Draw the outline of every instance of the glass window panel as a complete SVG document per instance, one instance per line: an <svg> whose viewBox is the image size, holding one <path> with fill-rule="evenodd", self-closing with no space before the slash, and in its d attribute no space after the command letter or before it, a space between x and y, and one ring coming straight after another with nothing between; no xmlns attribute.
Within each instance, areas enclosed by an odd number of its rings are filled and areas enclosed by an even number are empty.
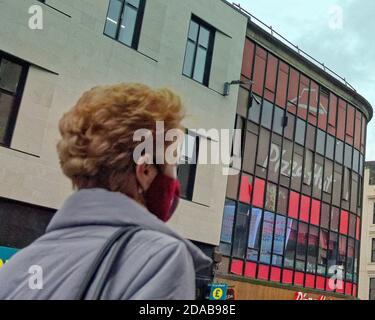
<svg viewBox="0 0 375 320"><path fill-rule="evenodd" d="M130 4L135 7L138 8L140 4L140 0L127 0L127 3Z"/></svg>
<svg viewBox="0 0 375 320"><path fill-rule="evenodd" d="M1 60L0 71L0 88L10 92L15 93L17 90L21 75L22 71L22 66L18 64L12 62L4 58Z"/></svg>
<svg viewBox="0 0 375 320"><path fill-rule="evenodd" d="M137 9L136 9L131 6L127 5L126 4L125 9L123 16L122 23L120 27L119 37L119 41L129 46L131 46L133 41L134 33L138 14Z"/></svg>
<svg viewBox="0 0 375 320"><path fill-rule="evenodd" d="M306 141L306 147L310 149L311 150L315 150L315 141L316 129L312 125L308 124L307 128Z"/></svg>
<svg viewBox="0 0 375 320"><path fill-rule="evenodd" d="M303 145L305 144L305 136L306 126L306 122L300 119L297 119L296 132L295 141L300 144Z"/></svg>
<svg viewBox="0 0 375 320"><path fill-rule="evenodd" d="M329 229L330 213L330 206L328 204L324 203L322 203L321 220L321 227L327 229Z"/></svg>
<svg viewBox="0 0 375 320"><path fill-rule="evenodd" d="M339 224L340 210L338 208L334 207L332 207L331 214L331 228L330 226L331 231L338 232Z"/></svg>
<svg viewBox="0 0 375 320"><path fill-rule="evenodd" d="M285 95L287 94L288 80L289 66L286 64L280 61L279 66L279 71L277 85L276 104L281 107L285 109L286 100L287 96Z"/></svg>
<svg viewBox="0 0 375 320"><path fill-rule="evenodd" d="M287 118L287 126L285 127L284 134L285 137L291 140L293 140L294 134L294 130L296 117L293 115L289 113L286 114Z"/></svg>
<svg viewBox="0 0 375 320"><path fill-rule="evenodd" d="M248 243L247 260L254 261L258 261L258 254L260 238L260 234L262 218L262 211L261 209L253 208L249 224L249 232Z"/></svg>
<svg viewBox="0 0 375 320"><path fill-rule="evenodd" d="M350 185L349 187L350 181L350 170L348 168L344 168L343 189L342 199L346 201L349 201L349 195Z"/></svg>
<svg viewBox="0 0 375 320"><path fill-rule="evenodd" d="M325 267L327 264L328 258L327 260L328 242L328 231L322 229L320 230L319 245L318 264L324 267L322 268L321 268L319 273L321 274L325 274Z"/></svg>
<svg viewBox="0 0 375 320"><path fill-rule="evenodd" d="M342 179L342 167L338 165L335 165L334 174L333 193L333 204L337 206L340 206L341 195Z"/></svg>
<svg viewBox="0 0 375 320"><path fill-rule="evenodd" d="M280 171L282 176L290 177L291 173L291 166L292 158L293 144L290 142L286 140L284 140L283 151L283 156L282 160L281 169Z"/></svg>
<svg viewBox="0 0 375 320"><path fill-rule="evenodd" d="M297 248L296 259L301 261L305 261L306 257L307 245L306 247L307 242L308 230L308 225L300 222L299 225L298 233Z"/></svg>
<svg viewBox="0 0 375 320"><path fill-rule="evenodd" d="M197 40L199 30L199 26L196 22L192 20L190 23L188 36L190 40L192 40L194 42L198 41Z"/></svg>
<svg viewBox="0 0 375 320"><path fill-rule="evenodd" d="M14 96L7 95L0 92L0 143L5 143L6 133L8 126L8 125L12 111L15 100Z"/></svg>
<svg viewBox="0 0 375 320"><path fill-rule="evenodd" d="M230 175L228 176L227 191L227 197L231 198L232 199L237 199L238 190L239 184L239 174L235 174L237 175Z"/></svg>
<svg viewBox="0 0 375 320"><path fill-rule="evenodd" d="M359 171L359 163L360 159L359 152L358 150L354 149L353 156L353 169L357 174Z"/></svg>
<svg viewBox="0 0 375 320"><path fill-rule="evenodd" d="M207 51L205 48L199 47L198 46L196 60L195 65L193 78L197 81L203 83L204 79L206 63L207 55Z"/></svg>
<svg viewBox="0 0 375 320"><path fill-rule="evenodd" d="M344 145L344 143L342 141L338 140L336 140L336 148L335 161L341 164L343 163Z"/></svg>
<svg viewBox="0 0 375 320"><path fill-rule="evenodd" d="M183 72L185 76L186 75L190 77L192 76L194 60L195 50L196 46L193 42L189 41L188 40L187 45L185 57L184 66Z"/></svg>
<svg viewBox="0 0 375 320"><path fill-rule="evenodd" d="M276 201L277 191L277 187L275 184L269 183L267 185L266 200L265 205L265 209L268 210L275 212L276 210Z"/></svg>
<svg viewBox="0 0 375 320"><path fill-rule="evenodd" d="M257 94L263 96L263 92L266 67L267 52L263 49L261 47L257 46L256 50L256 54L254 72L253 79L257 79L256 80L253 85L253 92Z"/></svg>
<svg viewBox="0 0 375 320"><path fill-rule="evenodd" d="M304 178L303 183L306 185L310 186L312 181L313 169L313 154L311 151L307 150L305 152L305 161L304 174Z"/></svg>
<svg viewBox="0 0 375 320"><path fill-rule="evenodd" d="M268 179L276 183L278 182L279 175L280 171L281 145L281 137L277 137L273 136L272 139L270 154L269 166L269 170Z"/></svg>
<svg viewBox="0 0 375 320"><path fill-rule="evenodd" d="M326 159L325 162L324 176L323 191L326 193L330 194L332 193L333 177L333 162Z"/></svg>
<svg viewBox="0 0 375 320"><path fill-rule="evenodd" d="M245 148L244 153L243 166L243 170L247 172L252 173L254 172L255 165L255 161L256 153L253 151L257 149L256 148L257 144L258 136L250 132L246 132Z"/></svg>
<svg viewBox="0 0 375 320"><path fill-rule="evenodd" d="M324 156L325 152L325 143L326 135L324 131L318 130L317 136L316 147L316 151L320 154Z"/></svg>
<svg viewBox="0 0 375 320"><path fill-rule="evenodd" d="M277 215L276 217L275 228L274 244L273 253L281 256L284 252L285 231L286 225L286 217Z"/></svg>
<svg viewBox="0 0 375 320"><path fill-rule="evenodd" d="M105 27L104 33L109 36L113 38L115 38L117 33L118 25L122 6L122 2L118 0L111 0L110 3L107 17Z"/></svg>
<svg viewBox="0 0 375 320"><path fill-rule="evenodd" d="M249 119L254 122L257 123L259 123L260 119L261 103L257 103L261 101L262 100L258 97L256 97L252 99L252 102L251 107L249 113Z"/></svg>
<svg viewBox="0 0 375 320"><path fill-rule="evenodd" d="M260 262L263 263L270 264L271 260L272 248L273 236L274 222L275 216L273 213L269 212L265 211L267 212L264 212L264 217L262 235L261 245L260 258Z"/></svg>
<svg viewBox="0 0 375 320"><path fill-rule="evenodd" d="M259 142L258 152L257 165L258 165L263 168L267 168L268 162L268 154L270 147L270 134L269 130L261 129L260 133Z"/></svg>
<svg viewBox="0 0 375 320"><path fill-rule="evenodd" d="M315 160L314 172L313 187L313 196L319 199L321 199L321 194L323 182L323 170L324 158L320 157L321 156L316 155Z"/></svg>
<svg viewBox="0 0 375 320"><path fill-rule="evenodd" d="M297 240L297 231L298 223L296 220L288 219L286 234L285 243L285 252L284 265L285 267L294 268L295 252Z"/></svg>
<svg viewBox="0 0 375 320"><path fill-rule="evenodd" d="M292 113L296 113L296 109L295 105L297 105L298 97L299 76L299 72L292 68L290 70L289 82L288 97L288 108Z"/></svg>
<svg viewBox="0 0 375 320"><path fill-rule="evenodd" d="M208 49L209 45L210 35L210 30L207 29L201 26L199 36L199 45L203 46L204 48Z"/></svg>
<svg viewBox="0 0 375 320"><path fill-rule="evenodd" d="M230 200L226 200L224 208L223 220L221 232L221 242L228 243L226 244L231 244L232 242L232 237L234 220L235 212L235 202ZM230 255L230 252L226 251L227 252L220 252L225 255Z"/></svg>
<svg viewBox="0 0 375 320"><path fill-rule="evenodd" d="M353 148L349 145L345 144L345 155L344 164L347 168L351 168L352 166L352 162Z"/></svg>
<svg viewBox="0 0 375 320"><path fill-rule="evenodd" d="M306 77L302 75L300 77L299 95L298 104L298 116L303 117L301 118L306 119L308 111L309 91L310 91L309 86L310 88L310 80Z"/></svg>
<svg viewBox="0 0 375 320"><path fill-rule="evenodd" d="M355 213L357 208L358 190L358 184L359 178L357 174L353 173L352 175L351 186L351 202L350 211Z"/></svg>
<svg viewBox="0 0 375 320"><path fill-rule="evenodd" d="M281 187L279 187L278 196L278 200L277 211L278 213L286 215L287 213L288 205L289 193L288 189Z"/></svg>
<svg viewBox="0 0 375 320"><path fill-rule="evenodd" d="M347 257L346 272L346 276L348 280L354 279L353 278L355 263L355 243L354 239L348 239Z"/></svg>
<svg viewBox="0 0 375 320"><path fill-rule="evenodd" d="M284 114L284 110L280 108L276 107L275 108L274 118L273 127L273 131L281 135L283 134L283 130Z"/></svg>
<svg viewBox="0 0 375 320"><path fill-rule="evenodd" d="M329 243L328 247L327 258L328 273L331 277L333 274L332 270L335 270L335 268L330 268L336 266L337 266L338 258L338 236L336 233L330 232L329 239Z"/></svg>
<svg viewBox="0 0 375 320"><path fill-rule="evenodd" d="M326 157L332 160L334 160L334 154L335 138L333 136L329 135L327 135L326 155Z"/></svg>
<svg viewBox="0 0 375 320"><path fill-rule="evenodd" d="M246 247L246 236L247 232L248 216L249 207L250 206L239 203L238 205L236 219L234 234L233 245L233 250L232 255L235 257L240 258L244 258Z"/></svg>
<svg viewBox="0 0 375 320"><path fill-rule="evenodd" d="M291 185L292 189L299 191L301 188L302 178L303 158L304 149L296 145L294 151L293 163L292 174L292 180Z"/></svg>
<svg viewBox="0 0 375 320"><path fill-rule="evenodd" d="M262 116L261 125L269 129L273 128L272 127L272 123L273 107L272 103L268 102L267 100L263 100Z"/></svg>
<svg viewBox="0 0 375 320"><path fill-rule="evenodd" d="M306 269L307 272L315 274L316 270L316 266L318 253L319 243L319 231L318 227L312 226L310 226L310 230L308 236L307 262Z"/></svg>
<svg viewBox="0 0 375 320"><path fill-rule="evenodd" d="M346 254L347 242L347 238L344 236L339 236L338 260L337 263L340 266L346 267Z"/></svg>

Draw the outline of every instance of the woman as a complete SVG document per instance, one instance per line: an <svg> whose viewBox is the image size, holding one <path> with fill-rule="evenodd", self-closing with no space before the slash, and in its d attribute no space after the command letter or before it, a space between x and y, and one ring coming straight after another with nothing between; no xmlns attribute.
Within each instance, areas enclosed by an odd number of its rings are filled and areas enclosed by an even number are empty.
<svg viewBox="0 0 375 320"><path fill-rule="evenodd" d="M177 204L179 188L176 172L176 165L170 164L155 165L150 163L154 156L143 152L135 163L133 154L140 142L135 141L134 135L139 129L148 130L154 139L156 135L156 121L163 121L165 130L178 129L183 118L183 109L179 97L167 89L155 90L141 84L121 84L113 86L97 87L83 94L75 107L62 118L59 128L62 138L58 144L58 152L63 172L71 181L76 191L56 214L47 228L46 234L13 257L0 271L0 299L195 299L195 272L210 265L211 261L195 246L175 233L164 224L170 219Z"/></svg>

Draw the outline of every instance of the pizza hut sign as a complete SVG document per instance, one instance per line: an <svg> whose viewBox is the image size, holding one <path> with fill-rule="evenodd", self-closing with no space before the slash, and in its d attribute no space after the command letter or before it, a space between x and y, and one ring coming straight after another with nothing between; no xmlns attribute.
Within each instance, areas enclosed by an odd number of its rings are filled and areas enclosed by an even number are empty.
<svg viewBox="0 0 375 320"><path fill-rule="evenodd" d="M307 295L307 293L300 292L296 292L295 295L294 300L317 300L321 301L328 300L334 300L331 298L329 298L323 295L321 295L317 298L313 298Z"/></svg>

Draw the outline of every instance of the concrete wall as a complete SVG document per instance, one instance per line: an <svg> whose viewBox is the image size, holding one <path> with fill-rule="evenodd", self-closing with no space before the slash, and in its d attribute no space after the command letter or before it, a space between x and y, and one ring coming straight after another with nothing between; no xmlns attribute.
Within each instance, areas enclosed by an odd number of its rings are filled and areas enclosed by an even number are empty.
<svg viewBox="0 0 375 320"><path fill-rule="evenodd" d="M0 5L0 50L30 62L31 66L12 142L11 148L0 148L0 197L8 198L57 209L72 191L69 181L60 173L55 147L58 140L57 124L62 114L72 107L83 92L95 85L122 82L142 82L154 87L170 87L182 96L188 111L184 125L189 128L233 128L238 90L234 87L229 97L222 96L224 82L239 79L247 19L220 0L197 0L181 1L147 0L138 52L103 35L104 26L108 5L108 0L47 0L47 4L67 14L63 14L34 0L1 0ZM190 239L216 245L219 241L227 178L221 174L221 166L198 166L195 194L192 202L183 201L171 223L172 227ZM216 35L211 76L209 88L182 76L182 72L188 28L192 12L219 30ZM31 30L28 26L30 6L37 4L43 8L44 30Z"/></svg>
<svg viewBox="0 0 375 320"><path fill-rule="evenodd" d="M375 236L375 226L373 223L375 196L375 186L369 186L369 174L370 170L367 168L365 169L363 203L362 224L361 242L360 257L359 287L358 295L360 299L369 300L369 294L370 278L375 278L375 263L371 263L372 240Z"/></svg>

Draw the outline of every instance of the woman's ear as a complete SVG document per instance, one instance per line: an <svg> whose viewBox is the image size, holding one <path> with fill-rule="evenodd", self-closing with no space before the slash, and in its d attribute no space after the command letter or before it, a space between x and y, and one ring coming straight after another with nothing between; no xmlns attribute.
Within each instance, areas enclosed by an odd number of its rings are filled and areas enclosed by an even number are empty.
<svg viewBox="0 0 375 320"><path fill-rule="evenodd" d="M151 164L149 157L146 155L140 158L137 165L136 166L135 172L138 185L141 190L138 191L141 193L147 191L154 180L158 173L157 169L156 169L155 165Z"/></svg>

